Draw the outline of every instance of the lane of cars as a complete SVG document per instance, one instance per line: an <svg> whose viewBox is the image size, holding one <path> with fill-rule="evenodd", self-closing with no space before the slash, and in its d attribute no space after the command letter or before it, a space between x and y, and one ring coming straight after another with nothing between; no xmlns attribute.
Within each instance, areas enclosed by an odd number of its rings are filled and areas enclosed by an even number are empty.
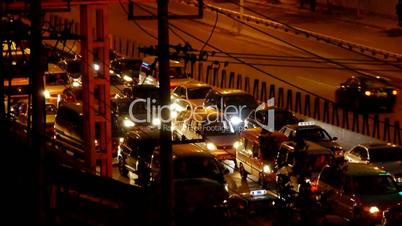
<svg viewBox="0 0 402 226"><path fill-rule="evenodd" d="M322 127L300 120L287 110L261 105L249 94L240 90L220 89L189 79L185 73L184 66L180 61L171 60L172 70L169 75L172 80L171 111L174 146L174 182L179 192L176 198L180 211L195 210L194 206L226 206L229 198L239 194L229 188L224 178L229 176L228 172L239 171L243 178L254 177L261 186L240 196L246 199L251 199L274 191L280 174L292 177L292 171L302 170L314 190L321 196L326 196L334 212L343 214L349 210L348 218L357 221L368 220L390 222L391 218L381 216L394 216L402 197L401 188L397 182L401 182L402 162L401 148L391 144L361 144L346 152ZM113 92L111 103L114 146L114 154L118 160L119 173L124 176L131 174L137 175L137 185L148 186L157 184L159 179L159 146L158 142L160 119L158 115L149 114L150 105L145 101L134 107L129 106L135 100L150 98L153 107L158 105L158 66L156 57L148 57L144 60L121 58L113 59L111 69L111 84L118 87ZM80 88L77 84L79 76L59 71L54 73L47 73L45 81L47 92L49 113L54 115L57 107L54 129L55 139L61 141L67 149L82 149L82 112ZM17 102L12 108L16 118L22 123L27 106ZM351 163L342 171L335 167L335 162L344 156L347 161L360 163ZM366 203L365 199L368 194L378 196L378 202ZM301 182L293 179L293 189L298 193ZM329 169L334 167L339 171L327 173ZM350 202L348 197L357 197L354 202ZM144 119L143 123L133 119L133 115L136 119ZM391 204L381 204L389 199ZM374 96L380 91L372 91ZM190 205L188 198L194 202Z"/></svg>

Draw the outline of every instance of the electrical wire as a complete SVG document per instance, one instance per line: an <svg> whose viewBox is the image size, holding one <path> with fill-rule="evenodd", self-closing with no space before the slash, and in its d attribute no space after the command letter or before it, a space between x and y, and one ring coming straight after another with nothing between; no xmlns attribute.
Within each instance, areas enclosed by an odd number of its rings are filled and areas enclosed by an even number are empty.
<svg viewBox="0 0 402 226"><path fill-rule="evenodd" d="M277 23L285 26L290 29L304 34L309 35L309 33L305 31L291 25L290 24L279 21L273 18L263 14L243 5L242 7L247 10L257 15L269 20L273 21ZM392 63L388 61L373 57L362 53L358 51L354 51L344 46L339 46L338 43L330 40L326 41L326 43L328 43L349 51L351 51L353 52L372 59L375 60L380 61L389 65L395 67L399 69L402 69L402 67L396 64ZM234 0L230 0L232 3L240 7L240 3Z"/></svg>
<svg viewBox="0 0 402 226"><path fill-rule="evenodd" d="M129 20L131 21L142 31L149 36L155 40L159 40L158 39L156 36L149 32L141 26L138 22L134 20ZM119 0L119 3L121 7L124 12L128 17L129 12L128 11L124 6L124 5L121 0Z"/></svg>
<svg viewBox="0 0 402 226"><path fill-rule="evenodd" d="M216 16L214 24L211 32L208 38L205 42L201 49L200 50L201 53L209 42L213 35L217 26L217 24L219 16L218 12L216 12Z"/></svg>

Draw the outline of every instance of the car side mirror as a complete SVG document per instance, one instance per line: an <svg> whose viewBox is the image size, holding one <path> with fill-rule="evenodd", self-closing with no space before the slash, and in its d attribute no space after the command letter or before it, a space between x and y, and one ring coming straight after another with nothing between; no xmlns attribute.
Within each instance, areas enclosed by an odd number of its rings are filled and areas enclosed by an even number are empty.
<svg viewBox="0 0 402 226"><path fill-rule="evenodd" d="M335 141L339 139L337 137L333 137L332 140Z"/></svg>

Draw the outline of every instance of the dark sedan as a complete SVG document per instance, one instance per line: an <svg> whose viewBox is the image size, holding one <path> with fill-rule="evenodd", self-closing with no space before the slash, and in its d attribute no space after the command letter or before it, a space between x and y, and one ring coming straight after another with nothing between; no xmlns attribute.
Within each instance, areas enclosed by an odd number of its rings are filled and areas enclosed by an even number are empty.
<svg viewBox="0 0 402 226"><path fill-rule="evenodd" d="M134 82L135 84L138 83L140 69L142 62L142 60L137 58L120 58L112 61L111 60L110 69L110 73L116 75L120 77L126 82L130 83Z"/></svg>
<svg viewBox="0 0 402 226"><path fill-rule="evenodd" d="M274 107L267 107L263 109L258 109L251 111L251 112L245 121L245 127L248 128L268 128L270 125L276 131L280 130L282 127L288 124L295 124L299 122L299 119L295 117L295 115L291 112L285 109L282 109ZM271 116L274 120L272 125L270 121L269 122L270 117L269 113L271 112L272 110L273 115Z"/></svg>
<svg viewBox="0 0 402 226"><path fill-rule="evenodd" d="M385 110L389 112L393 111L393 110L398 92L387 80L379 76L375 77L353 76L345 82L341 83L340 88L337 89L335 93L335 99L337 104L341 106L356 110L375 110L385 108Z"/></svg>

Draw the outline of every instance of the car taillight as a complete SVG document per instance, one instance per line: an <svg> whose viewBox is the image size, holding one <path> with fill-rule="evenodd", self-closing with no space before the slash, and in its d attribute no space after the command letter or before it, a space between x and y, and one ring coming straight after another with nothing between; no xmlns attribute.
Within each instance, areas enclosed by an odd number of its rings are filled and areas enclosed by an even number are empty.
<svg viewBox="0 0 402 226"><path fill-rule="evenodd" d="M310 189L312 193L316 193L318 191L318 187L316 181L315 182L311 184Z"/></svg>

